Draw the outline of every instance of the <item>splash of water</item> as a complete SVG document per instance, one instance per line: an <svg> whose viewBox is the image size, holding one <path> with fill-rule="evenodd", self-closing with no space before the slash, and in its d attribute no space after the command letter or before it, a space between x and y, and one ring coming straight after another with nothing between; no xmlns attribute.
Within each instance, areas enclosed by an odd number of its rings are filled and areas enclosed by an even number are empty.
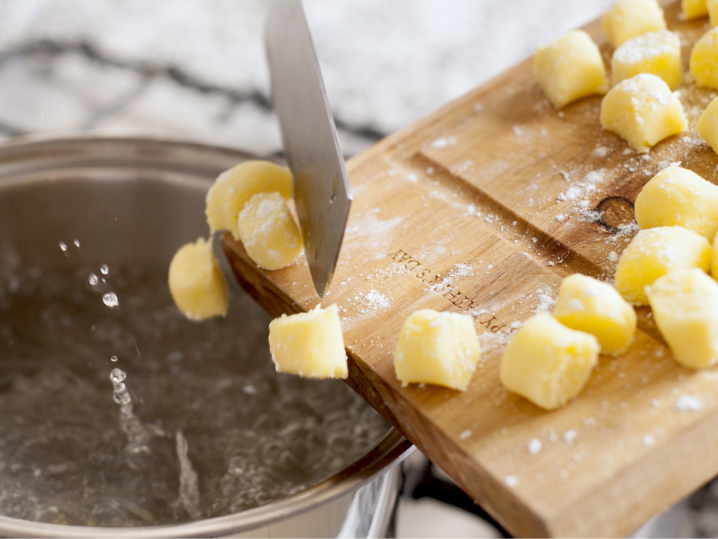
<svg viewBox="0 0 718 539"><path fill-rule="evenodd" d="M188 456L188 442L181 431L176 431L176 450L180 466L180 481L179 494L177 502L178 506L183 507L193 520L198 520L201 518L200 505L200 498L197 473L193 468Z"/></svg>
<svg viewBox="0 0 718 539"><path fill-rule="evenodd" d="M119 304L119 300L117 296L114 292L109 292L102 296L103 303L107 306L111 308L116 308Z"/></svg>
<svg viewBox="0 0 718 539"><path fill-rule="evenodd" d="M116 403L120 405L120 427L127 437L127 443L125 447L125 451L130 467L134 469L141 469L144 455L148 455L150 451L149 443L151 438L151 433L134 413L131 396L124 382L127 376L125 372L118 368L114 368L110 374L110 380L113 385L113 397Z"/></svg>

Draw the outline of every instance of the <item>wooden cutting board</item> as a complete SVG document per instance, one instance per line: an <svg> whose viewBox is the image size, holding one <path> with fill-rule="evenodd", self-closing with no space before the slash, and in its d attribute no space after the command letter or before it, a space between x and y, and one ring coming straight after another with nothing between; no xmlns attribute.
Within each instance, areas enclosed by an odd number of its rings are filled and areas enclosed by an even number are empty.
<svg viewBox="0 0 718 539"><path fill-rule="evenodd" d="M648 309L639 309L639 332L630 350L620 357L603 356L583 394L561 410L548 413L503 389L497 374L500 355L514 329L538 310L549 308L562 277L578 272L611 279L618 256L636 231L632 204L643 185L663 167L678 161L712 181L718 179L718 157L695 133L696 119L715 93L685 83L679 91L692 128L658 145L648 155L638 156L618 137L601 129L599 122L600 97L589 98L556 112L533 79L530 59L347 162L355 199L338 268L324 305L338 304L350 359L349 384L514 534L526 536L624 536L718 474L718 370L691 371L676 365L652 322ZM401 387L393 372L392 356L401 324L412 311L423 308L472 314L483 350L482 359L466 393L430 386ZM240 283L273 314L307 311L318 303L305 263L271 273L256 269L239 244L226 237L225 248ZM710 28L706 18L691 22L679 21L677 2L666 7L668 26L682 37L685 68L693 42ZM610 51L598 21L587 26L610 65Z"/></svg>

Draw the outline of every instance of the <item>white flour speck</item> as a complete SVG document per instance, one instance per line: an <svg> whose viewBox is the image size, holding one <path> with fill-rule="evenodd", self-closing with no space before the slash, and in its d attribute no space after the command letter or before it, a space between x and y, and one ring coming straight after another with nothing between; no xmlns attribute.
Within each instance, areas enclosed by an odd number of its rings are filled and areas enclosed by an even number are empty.
<svg viewBox="0 0 718 539"><path fill-rule="evenodd" d="M445 138L440 138L435 140L431 143L431 147L436 148L444 148L450 145L456 145L456 137L447 137Z"/></svg>
<svg viewBox="0 0 718 539"><path fill-rule="evenodd" d="M702 401L698 398L694 396L688 395L683 395L675 402L674 409L679 412L696 411L701 410L703 406Z"/></svg>
<svg viewBox="0 0 718 539"><path fill-rule="evenodd" d="M592 153L592 155L596 157L602 158L607 156L609 151L607 147L605 147L601 146L594 149Z"/></svg>
<svg viewBox="0 0 718 539"><path fill-rule="evenodd" d="M515 476L511 475L509 475L505 477L504 481L506 485L510 487L514 487L518 485L518 480Z"/></svg>
<svg viewBox="0 0 718 539"><path fill-rule="evenodd" d="M542 448L542 443L539 439L533 438L535 439L530 440L528 444L528 450L530 454L537 454Z"/></svg>
<svg viewBox="0 0 718 539"><path fill-rule="evenodd" d="M372 290L367 293L365 297L369 304L369 308L388 308L391 304L387 297L376 290Z"/></svg>
<svg viewBox="0 0 718 539"><path fill-rule="evenodd" d="M571 445L573 444L578 434L577 430L574 429L570 429L563 434L563 438L565 442Z"/></svg>

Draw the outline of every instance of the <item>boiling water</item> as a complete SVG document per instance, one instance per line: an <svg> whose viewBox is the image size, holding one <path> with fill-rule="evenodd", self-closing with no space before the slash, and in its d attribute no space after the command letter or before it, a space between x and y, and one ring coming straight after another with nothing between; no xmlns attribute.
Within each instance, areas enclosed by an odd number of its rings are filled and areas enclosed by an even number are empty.
<svg viewBox="0 0 718 539"><path fill-rule="evenodd" d="M224 515L271 502L314 485L360 457L387 432L388 425L341 382L309 381L275 373L267 349L268 316L246 295L233 294L228 317L199 324L186 321L173 306L166 286L166 268L145 269L95 266L50 272L35 269L22 278L0 278L0 514L17 518L73 525L128 526L168 524Z"/></svg>

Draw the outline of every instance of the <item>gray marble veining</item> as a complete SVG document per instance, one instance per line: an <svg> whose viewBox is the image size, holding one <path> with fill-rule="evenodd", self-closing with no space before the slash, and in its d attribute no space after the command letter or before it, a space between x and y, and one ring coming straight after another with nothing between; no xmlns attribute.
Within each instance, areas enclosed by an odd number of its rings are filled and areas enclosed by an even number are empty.
<svg viewBox="0 0 718 539"><path fill-rule="evenodd" d="M117 134L138 134L179 137L241 148L269 155L280 150L278 128L268 100L267 78L262 39L262 0L177 0L172 2L61 0L0 0L0 134L7 136L39 132L94 131ZM529 55L537 45L597 16L611 0L392 0L306 0L306 8L345 153L352 156L385 135L402 128Z"/></svg>

